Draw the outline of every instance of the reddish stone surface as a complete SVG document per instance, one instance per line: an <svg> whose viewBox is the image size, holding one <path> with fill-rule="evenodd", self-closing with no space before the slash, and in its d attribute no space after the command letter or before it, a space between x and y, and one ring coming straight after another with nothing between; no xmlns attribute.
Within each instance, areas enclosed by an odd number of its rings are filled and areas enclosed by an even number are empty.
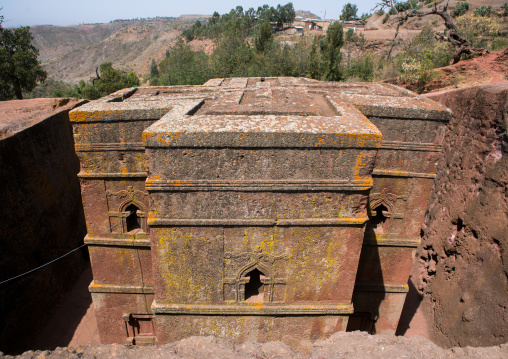
<svg viewBox="0 0 508 359"><path fill-rule="evenodd" d="M81 201L79 183L75 177L80 167L75 153L68 113L73 108L83 103L83 101L64 99L37 99L29 100L0 102L0 196L2 203L0 210L0 282L33 269L54 259L83 244L83 238L86 230ZM86 252L77 251L64 259L38 271L11 281L0 286L0 350L11 353L20 352L33 346L34 340L57 304L68 292L83 269L87 260Z"/></svg>
<svg viewBox="0 0 508 359"><path fill-rule="evenodd" d="M78 154L80 158L83 200L89 231L87 236L95 279L90 286L96 308L100 337L103 342L163 343L192 335L217 335L237 342L278 338L297 348L308 350L312 341L345 329L349 319L351 327L378 332L394 332L407 290L407 278L435 172L435 162L441 147L444 126L451 114L446 108L391 85L324 83L306 79L276 78L213 79L203 86L158 87L123 90L71 112Z"/></svg>
<svg viewBox="0 0 508 359"><path fill-rule="evenodd" d="M428 211L423 229L422 247L418 252L419 259L413 267L411 281L416 294L423 295L419 310L426 316L429 337L441 346L485 346L506 343L508 336L507 318L508 296L508 256L508 202L507 198L508 178L508 158L506 154L507 145L508 82L445 92L428 96L452 109L454 113L445 141L443 157L438 167L438 176L430 198ZM411 329L413 322L408 323L417 306L407 303L404 324L399 330L401 334Z"/></svg>

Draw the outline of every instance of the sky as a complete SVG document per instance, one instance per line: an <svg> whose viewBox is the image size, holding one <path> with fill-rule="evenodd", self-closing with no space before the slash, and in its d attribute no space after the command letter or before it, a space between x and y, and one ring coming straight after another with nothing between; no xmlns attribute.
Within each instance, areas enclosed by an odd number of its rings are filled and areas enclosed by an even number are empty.
<svg viewBox="0 0 508 359"><path fill-rule="evenodd" d="M283 5L290 1L246 0L224 0L217 2L206 0L182 0L178 1L172 0L0 0L0 15L4 16L3 27L12 27L38 25L74 25L86 23L104 23L118 19L128 19L154 17L176 17L183 14L212 14L215 10L222 14L227 12L239 5L246 10L251 7L256 8L264 4L275 6L279 3ZM358 6L358 15L371 10L376 4L377 0L305 0L294 0L293 3L295 10L307 10L323 18L326 10L326 19L338 19L343 7L348 1Z"/></svg>

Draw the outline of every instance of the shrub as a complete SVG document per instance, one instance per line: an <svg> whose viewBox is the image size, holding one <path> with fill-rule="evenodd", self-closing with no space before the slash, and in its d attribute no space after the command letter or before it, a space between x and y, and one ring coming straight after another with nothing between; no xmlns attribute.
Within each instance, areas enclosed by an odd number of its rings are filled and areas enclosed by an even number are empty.
<svg viewBox="0 0 508 359"><path fill-rule="evenodd" d="M395 7L398 12L403 12L411 9L415 9L418 5L418 1L416 0L409 0L405 2L400 2L395 4Z"/></svg>
<svg viewBox="0 0 508 359"><path fill-rule="evenodd" d="M499 37L492 40L491 50L494 51L503 49L507 47L508 47L508 43L507 39Z"/></svg>
<svg viewBox="0 0 508 359"><path fill-rule="evenodd" d="M410 58L405 61L402 65L403 75L403 79L411 84L416 86L416 90L418 93L422 93L425 87L437 74L432 71L433 67L432 65L431 52L425 51L415 58Z"/></svg>
<svg viewBox="0 0 508 359"><path fill-rule="evenodd" d="M374 65L371 54L365 54L357 60L352 63L349 71L349 75L353 77L357 78L363 81L372 81L374 74Z"/></svg>
<svg viewBox="0 0 508 359"><path fill-rule="evenodd" d="M492 12L492 6L485 6L485 5L475 9L474 14L480 16L485 17L489 17L491 12Z"/></svg>
<svg viewBox="0 0 508 359"><path fill-rule="evenodd" d="M501 8L503 11L503 16L508 16L508 3L505 3Z"/></svg>
<svg viewBox="0 0 508 359"><path fill-rule="evenodd" d="M384 17L382 22L383 22L384 25L388 20L390 16L388 12Z"/></svg>
<svg viewBox="0 0 508 359"><path fill-rule="evenodd" d="M468 14L460 17L456 19L456 24L459 29L463 35L471 42L475 43L475 38L479 37L492 36L496 36L500 29L499 23L496 19L488 17L476 16L472 14Z"/></svg>
<svg viewBox="0 0 508 359"><path fill-rule="evenodd" d="M461 2L463 1L456 3L451 12L452 17L458 17L464 15L469 9L469 3L467 2Z"/></svg>
<svg viewBox="0 0 508 359"><path fill-rule="evenodd" d="M385 14L385 11L383 9L379 9L379 10L375 12L376 15L381 16Z"/></svg>

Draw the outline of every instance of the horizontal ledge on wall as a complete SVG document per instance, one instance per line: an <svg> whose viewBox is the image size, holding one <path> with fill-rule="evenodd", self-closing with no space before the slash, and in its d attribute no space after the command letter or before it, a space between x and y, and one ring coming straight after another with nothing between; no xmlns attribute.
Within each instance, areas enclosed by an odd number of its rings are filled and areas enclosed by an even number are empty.
<svg viewBox="0 0 508 359"><path fill-rule="evenodd" d="M420 239L402 238L384 238L379 236L376 238L368 238L364 240L364 245L379 246L402 247L407 247L416 248L421 244Z"/></svg>
<svg viewBox="0 0 508 359"><path fill-rule="evenodd" d="M89 245L106 246L117 246L138 247L150 247L150 239L146 238L122 238L100 237L95 237L86 235L84 239L84 243Z"/></svg>
<svg viewBox="0 0 508 359"><path fill-rule="evenodd" d="M79 172L77 176L80 178L145 178L149 175L148 174L147 172L106 172L102 173L86 172Z"/></svg>
<svg viewBox="0 0 508 359"><path fill-rule="evenodd" d="M345 180L263 180L259 179L255 180L223 180L219 181L215 180L161 180L148 178L145 185L146 191L276 191L280 192L295 191L358 191L372 189L373 183L372 178L367 177L355 181Z"/></svg>
<svg viewBox="0 0 508 359"><path fill-rule="evenodd" d="M382 141L381 145L381 149L405 150L412 151L436 152L440 152L442 149L442 145L438 144L430 143L419 143L411 142L389 141Z"/></svg>
<svg viewBox="0 0 508 359"><path fill-rule="evenodd" d="M407 293L409 289L407 284L403 285L383 284L356 284L354 290L354 291L365 292L374 292L395 293Z"/></svg>
<svg viewBox="0 0 508 359"><path fill-rule="evenodd" d="M153 218L148 220L148 224L153 227L162 226L250 226L329 226L362 225L370 218L367 217L350 217L346 218L317 218L295 219L281 219L277 220L273 219L181 219L159 218Z"/></svg>
<svg viewBox="0 0 508 359"><path fill-rule="evenodd" d="M396 170L374 169L372 173L373 176L378 176L399 177L406 177L421 178L425 178L434 179L437 175L433 173L424 173Z"/></svg>
<svg viewBox="0 0 508 359"><path fill-rule="evenodd" d="M137 142L135 143L86 143L88 144L80 143L76 143L75 148L77 152L91 152L114 151L143 151L144 153L145 148L142 142Z"/></svg>
<svg viewBox="0 0 508 359"><path fill-rule="evenodd" d="M310 304L256 304L252 305L244 304L217 305L195 304L174 304L158 303L154 300L151 309L156 314L168 314L207 315L256 315L263 316L292 315L296 316L305 315L347 315L353 313L353 305L343 303L326 305Z"/></svg>
<svg viewBox="0 0 508 359"><path fill-rule="evenodd" d="M90 293L112 293L135 294L154 294L154 287L150 286L123 285L111 284L103 284L97 283L94 279L88 287Z"/></svg>
<svg viewBox="0 0 508 359"><path fill-rule="evenodd" d="M410 105L401 103L399 99L394 99L395 102L400 102L388 107L386 103L384 103L377 105L370 105L360 100L354 101L357 108L361 111L363 115L369 118L387 118L395 120L417 120L428 121L449 122L453 116L450 110L442 110L442 108L431 109L425 108L426 104L422 102L421 98L417 100L412 99L409 101L412 101ZM358 94L357 97L361 97Z"/></svg>

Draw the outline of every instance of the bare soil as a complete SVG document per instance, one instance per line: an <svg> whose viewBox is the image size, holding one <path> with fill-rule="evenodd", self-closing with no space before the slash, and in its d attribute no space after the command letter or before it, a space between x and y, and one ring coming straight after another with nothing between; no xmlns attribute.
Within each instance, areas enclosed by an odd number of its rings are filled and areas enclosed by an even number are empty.
<svg viewBox="0 0 508 359"><path fill-rule="evenodd" d="M463 60L456 64L440 68L434 69L435 76L433 80L426 84L422 93L427 93L459 88L463 88L500 82L508 80L508 47L507 49L492 52L483 56L467 60ZM402 79L396 79L388 82L416 91L416 85L406 82Z"/></svg>
<svg viewBox="0 0 508 359"><path fill-rule="evenodd" d="M22 359L42 358L53 359L102 359L115 357L122 358L170 358L207 359L211 358L232 359L266 359L307 358L311 359L340 358L360 359L369 358L413 358L417 359L438 358L482 358L503 359L508 356L508 343L497 347L481 348L455 348L447 350L441 348L429 341L420 337L405 338L386 335L378 335L372 336L362 332L340 332L325 340L316 341L310 353L298 353L293 351L286 345L279 342L258 343L251 342L235 345L223 340L212 337L192 337L173 343L157 347L153 346L145 347L126 346L121 344L86 346L71 348L58 348L53 351L30 351L16 357ZM10 356L4 356L0 354L0 358L14 358Z"/></svg>

